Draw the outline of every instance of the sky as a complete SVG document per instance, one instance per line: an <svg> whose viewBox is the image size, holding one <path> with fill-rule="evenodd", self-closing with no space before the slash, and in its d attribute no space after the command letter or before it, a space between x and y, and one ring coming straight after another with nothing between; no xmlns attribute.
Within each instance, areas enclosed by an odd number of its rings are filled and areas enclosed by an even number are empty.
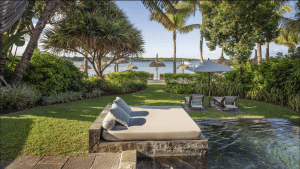
<svg viewBox="0 0 300 169"><path fill-rule="evenodd" d="M173 58L173 36L172 32L168 32L162 25L155 21L150 21L150 14L149 10L145 8L141 1L138 0L134 1L123 1L117 0L116 3L120 9L122 9L129 19L137 29L141 30L143 36L145 52L141 57L148 58L155 58L157 53L159 58ZM198 29L186 34L177 34L176 43L176 58L185 58L200 59L200 30ZM203 45L203 56L205 60L209 58L212 59L218 59L221 55L221 48L217 47L215 51L210 51L206 44L205 38L204 40ZM269 47L270 51L270 56L275 56L277 52L281 52L286 55L289 48L282 45L278 45L273 42L271 42ZM193 24L202 24L202 18L201 14L198 10L193 17L192 15L187 22L186 25ZM18 56L22 55L30 38L26 38L27 43L23 47L19 47L17 51ZM292 12L283 16L291 18L296 14L293 9ZM266 45L262 45L262 55L264 59ZM75 55L80 57L80 54L72 54L70 55L66 54L64 55L72 57ZM288 3L294 8L295 1ZM255 57L254 56L254 50L253 50L251 58ZM225 58L229 59L229 56L224 55ZM34 19L34 23L38 22ZM63 56L62 52L59 56ZM13 54L15 50L15 46L13 52Z"/></svg>

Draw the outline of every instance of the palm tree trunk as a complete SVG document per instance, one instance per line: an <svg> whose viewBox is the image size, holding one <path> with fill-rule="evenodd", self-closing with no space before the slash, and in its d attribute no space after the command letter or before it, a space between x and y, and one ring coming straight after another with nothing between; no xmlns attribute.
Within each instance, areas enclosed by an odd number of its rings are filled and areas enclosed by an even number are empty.
<svg viewBox="0 0 300 169"><path fill-rule="evenodd" d="M173 42L174 48L173 63L173 73L176 74L176 31L173 31Z"/></svg>
<svg viewBox="0 0 300 169"><path fill-rule="evenodd" d="M5 69L6 65L6 52L4 51L2 52L1 52L0 57L0 76L3 76L4 74ZM1 33L0 38L0 52L2 47L2 45L3 33L2 35Z"/></svg>
<svg viewBox="0 0 300 169"><path fill-rule="evenodd" d="M37 42L43 30L47 23L47 21L55 8L57 2L59 2L59 0L55 1L48 1L48 2L36 25L35 30L33 33L20 61L17 67L12 75L12 77L9 82L11 85L16 87L19 86L22 81L23 76L30 60L31 60L32 55L35 48L37 44Z"/></svg>
<svg viewBox="0 0 300 169"><path fill-rule="evenodd" d="M201 29L200 31L200 61L203 62L204 62L203 57L203 34L201 33ZM202 26L203 24L203 18L202 20Z"/></svg>
<svg viewBox="0 0 300 169"><path fill-rule="evenodd" d="M266 42L266 53L265 57L266 61L269 59L269 42Z"/></svg>
<svg viewBox="0 0 300 169"><path fill-rule="evenodd" d="M258 64L259 66L262 60L261 47L261 43L257 43L257 49L258 55L257 62L258 60Z"/></svg>

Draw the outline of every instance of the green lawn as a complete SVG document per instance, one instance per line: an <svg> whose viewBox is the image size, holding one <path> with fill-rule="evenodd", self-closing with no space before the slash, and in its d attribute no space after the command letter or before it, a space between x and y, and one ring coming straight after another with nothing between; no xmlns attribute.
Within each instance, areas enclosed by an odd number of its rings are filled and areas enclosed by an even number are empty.
<svg viewBox="0 0 300 169"><path fill-rule="evenodd" d="M88 130L91 125L99 114L107 104L115 99L115 96L107 96L98 98L51 106L39 107L31 109L20 111L16 113L0 116L1 123L0 130L1 137L0 142L0 149L1 161L8 161L15 158L19 155L36 155L63 156L67 155L72 156L85 156L88 152ZM194 119L227 118L287 118L300 123L299 114L288 109L255 101L241 100L240 98L236 103L245 114L225 113L221 113L214 108L208 109L208 113L193 112L193 111L187 113ZM171 94L164 92L164 85L149 85L148 88L140 92L121 96L130 106L183 106L181 103L185 95L175 94ZM208 97L205 97L204 106L208 107Z"/></svg>

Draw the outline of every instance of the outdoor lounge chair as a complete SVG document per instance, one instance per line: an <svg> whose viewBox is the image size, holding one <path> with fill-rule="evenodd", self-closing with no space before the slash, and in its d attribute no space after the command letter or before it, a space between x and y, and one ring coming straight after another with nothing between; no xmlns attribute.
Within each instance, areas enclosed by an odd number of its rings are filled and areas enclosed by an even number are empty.
<svg viewBox="0 0 300 169"><path fill-rule="evenodd" d="M147 79L150 80L154 80L154 75L152 74L149 75L151 76Z"/></svg>
<svg viewBox="0 0 300 169"><path fill-rule="evenodd" d="M164 80L164 78L163 74L160 74L160 80Z"/></svg>
<svg viewBox="0 0 300 169"><path fill-rule="evenodd" d="M191 108L199 108L201 110L203 107L204 109L203 104L204 95L196 94L192 94L190 95L189 104Z"/></svg>
<svg viewBox="0 0 300 169"><path fill-rule="evenodd" d="M224 100L223 104L224 108L230 109L234 109L232 110L237 109L239 108L235 105L235 103L236 99L237 101L238 96L224 96L225 99Z"/></svg>

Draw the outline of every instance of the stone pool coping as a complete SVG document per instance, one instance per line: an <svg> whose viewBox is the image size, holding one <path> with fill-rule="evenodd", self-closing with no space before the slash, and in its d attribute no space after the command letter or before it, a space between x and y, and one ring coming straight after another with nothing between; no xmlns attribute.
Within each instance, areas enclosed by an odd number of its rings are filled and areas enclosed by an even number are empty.
<svg viewBox="0 0 300 169"><path fill-rule="evenodd" d="M207 155L208 145L208 141L202 133L200 139L190 140L182 140L160 141L124 141L116 142L108 141L104 140L101 134L103 130L102 126L102 122L112 105L112 103L108 103L106 107L103 110L89 129L89 153L101 153L110 152L115 153L124 151L129 150L137 150L137 157L150 157L173 156L203 156Z"/></svg>

